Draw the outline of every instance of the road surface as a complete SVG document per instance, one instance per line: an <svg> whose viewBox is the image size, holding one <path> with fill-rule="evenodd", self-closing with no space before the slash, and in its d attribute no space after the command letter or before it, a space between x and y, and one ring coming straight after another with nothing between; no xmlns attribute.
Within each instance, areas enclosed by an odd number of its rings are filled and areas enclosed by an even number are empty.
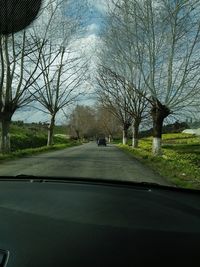
<svg viewBox="0 0 200 267"><path fill-rule="evenodd" d="M99 147L93 142L59 151L50 152L34 156L27 157L2 163L0 163L0 175L14 176L22 174L28 175L43 176L74 177L98 178L105 179L110 179L143 182L141 181L150 182L154 182L166 185L168 184L166 180L136 160L126 154L113 145L109 145L106 147Z"/></svg>

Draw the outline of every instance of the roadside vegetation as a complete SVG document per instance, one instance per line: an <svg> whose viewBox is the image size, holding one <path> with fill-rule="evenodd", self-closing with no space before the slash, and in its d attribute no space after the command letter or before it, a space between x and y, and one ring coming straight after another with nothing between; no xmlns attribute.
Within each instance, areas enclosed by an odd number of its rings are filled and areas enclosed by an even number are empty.
<svg viewBox="0 0 200 267"><path fill-rule="evenodd" d="M30 156L43 153L46 152L52 151L59 150L71 147L80 145L82 143L75 141L69 141L68 143L62 144L57 144L50 146L46 146L35 148L31 148L23 149L12 152L8 154L0 154L0 161L5 160L14 159L23 157Z"/></svg>
<svg viewBox="0 0 200 267"><path fill-rule="evenodd" d="M152 137L142 138L140 142L140 146L136 149L129 145L123 145L119 143L118 147L132 156L138 159L156 171L161 175L167 178L169 182L175 185L180 187L196 189L200 189L200 137L195 135L180 133L171 133L169 134L163 134L163 143L162 148L163 154L158 157L152 156Z"/></svg>
<svg viewBox="0 0 200 267"><path fill-rule="evenodd" d="M73 139L69 139L66 133L66 126L55 126L55 130L54 143L52 146L47 146L47 132L45 124L39 123L34 123L26 124L21 121L11 122L10 134L11 146L11 153L0 153L0 160L12 159L40 153L50 151L62 149L69 147L75 146L81 144L81 142Z"/></svg>

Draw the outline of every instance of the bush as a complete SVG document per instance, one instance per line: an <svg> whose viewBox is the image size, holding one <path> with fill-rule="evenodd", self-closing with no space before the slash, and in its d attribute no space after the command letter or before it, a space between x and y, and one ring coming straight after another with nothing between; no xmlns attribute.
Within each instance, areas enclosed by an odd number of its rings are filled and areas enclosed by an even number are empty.
<svg viewBox="0 0 200 267"><path fill-rule="evenodd" d="M58 134L54 136L54 143L57 144L65 144L69 143L69 139L66 138L66 136L60 134L59 136Z"/></svg>
<svg viewBox="0 0 200 267"><path fill-rule="evenodd" d="M47 142L47 137L43 135L35 135L28 133L30 134L12 134L11 137L11 150L12 152L15 151L28 148L35 148L45 146Z"/></svg>

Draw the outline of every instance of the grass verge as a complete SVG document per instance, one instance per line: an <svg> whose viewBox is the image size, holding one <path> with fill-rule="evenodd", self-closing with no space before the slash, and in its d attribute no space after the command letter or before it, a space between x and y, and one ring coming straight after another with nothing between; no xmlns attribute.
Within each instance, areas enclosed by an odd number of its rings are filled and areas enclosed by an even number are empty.
<svg viewBox="0 0 200 267"><path fill-rule="evenodd" d="M159 157L152 156L151 152L151 148L152 138L147 138L141 139L139 148L133 149L130 145L126 145L118 144L118 147L135 158L139 160L167 179L171 183L177 186L186 188L195 189L200 189L200 138L194 136L183 134L167 134L163 136L163 155Z"/></svg>
<svg viewBox="0 0 200 267"><path fill-rule="evenodd" d="M0 154L0 161L9 160L13 159L22 158L26 156L30 156L47 152L61 150L63 149L72 147L77 146L83 144L79 142L68 142L70 143L62 144L57 144L49 147L45 146L37 148L31 148L20 150L13 152L12 152L8 154Z"/></svg>

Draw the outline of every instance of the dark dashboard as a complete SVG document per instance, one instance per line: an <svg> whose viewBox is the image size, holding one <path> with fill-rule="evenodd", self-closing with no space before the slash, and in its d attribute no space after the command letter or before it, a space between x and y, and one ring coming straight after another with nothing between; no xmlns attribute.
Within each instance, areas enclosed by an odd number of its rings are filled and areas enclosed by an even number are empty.
<svg viewBox="0 0 200 267"><path fill-rule="evenodd" d="M24 179L17 181L0 181L0 249L10 252L7 267L42 267L47 266L51 267L82 266L131 266L199 266L200 230L200 193L196 191L173 189L145 184L138 184L73 180L63 181L33 180Z"/></svg>

